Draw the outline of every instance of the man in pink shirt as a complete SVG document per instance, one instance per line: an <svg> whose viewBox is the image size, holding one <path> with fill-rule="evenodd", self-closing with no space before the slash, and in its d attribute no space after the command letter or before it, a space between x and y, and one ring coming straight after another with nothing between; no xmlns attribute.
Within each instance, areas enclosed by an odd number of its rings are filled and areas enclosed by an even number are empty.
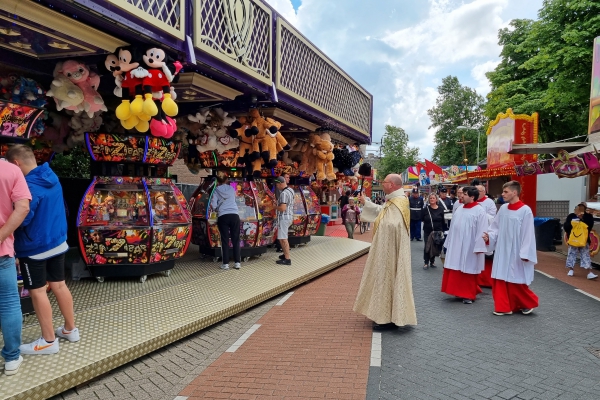
<svg viewBox="0 0 600 400"><path fill-rule="evenodd" d="M21 224L29 212L29 203L31 199L31 195L21 170L13 164L0 160L0 321L4 342L4 346L0 352L5 361L5 375L16 375L23 360L19 350L21 342L22 316L17 284L13 233Z"/></svg>

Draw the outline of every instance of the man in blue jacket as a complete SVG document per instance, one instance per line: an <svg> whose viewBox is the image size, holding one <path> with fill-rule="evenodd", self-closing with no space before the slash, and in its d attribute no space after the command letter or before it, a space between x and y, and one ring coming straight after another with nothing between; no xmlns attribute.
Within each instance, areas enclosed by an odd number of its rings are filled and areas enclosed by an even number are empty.
<svg viewBox="0 0 600 400"><path fill-rule="evenodd" d="M24 285L30 292L35 312L41 327L42 336L34 342L20 345L21 354L53 354L59 352L59 344L57 336L75 342L79 340L79 330L75 327L72 295L65 283L64 258L68 250L66 213L61 186L56 175L46 163L38 167L32 150L24 145L15 145L9 149L6 155L7 160L20 168L24 176L32 196L29 212L19 229L15 230L15 253L20 262ZM46 282L49 282L65 321L64 325L54 330L52 319L52 309L46 291Z"/></svg>

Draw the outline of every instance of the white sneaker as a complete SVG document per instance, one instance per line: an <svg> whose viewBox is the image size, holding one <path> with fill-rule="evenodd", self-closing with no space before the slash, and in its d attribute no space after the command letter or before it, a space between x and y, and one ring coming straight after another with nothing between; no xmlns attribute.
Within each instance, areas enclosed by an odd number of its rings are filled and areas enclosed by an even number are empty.
<svg viewBox="0 0 600 400"><path fill-rule="evenodd" d="M573 269L569 269L568 274L566 275L570 276L574 276L574 272Z"/></svg>
<svg viewBox="0 0 600 400"><path fill-rule="evenodd" d="M227 264L222 264L220 267L220 269L227 270L229 270L229 265Z"/></svg>
<svg viewBox="0 0 600 400"><path fill-rule="evenodd" d="M234 268L239 270L241 267L241 263L237 263L237 262L234 264Z"/></svg>
<svg viewBox="0 0 600 400"><path fill-rule="evenodd" d="M19 368L23 361L23 357L19 355L19 358L15 360L9 361L5 363L5 375L10 376L10 375L14 375L18 372Z"/></svg>
<svg viewBox="0 0 600 400"><path fill-rule="evenodd" d="M53 354L58 353L59 349L59 342L57 338L51 343L46 342L44 338L41 337L32 343L24 344L19 347L21 354L30 355L38 355Z"/></svg>
<svg viewBox="0 0 600 400"><path fill-rule="evenodd" d="M55 335L58 337L66 339L71 342L76 342L80 340L79 330L75 327L72 331L69 332L65 330L64 326L65 325L61 326L55 330Z"/></svg>
<svg viewBox="0 0 600 400"><path fill-rule="evenodd" d="M587 276L588 281L589 280L598 278L598 275L591 272L589 272Z"/></svg>

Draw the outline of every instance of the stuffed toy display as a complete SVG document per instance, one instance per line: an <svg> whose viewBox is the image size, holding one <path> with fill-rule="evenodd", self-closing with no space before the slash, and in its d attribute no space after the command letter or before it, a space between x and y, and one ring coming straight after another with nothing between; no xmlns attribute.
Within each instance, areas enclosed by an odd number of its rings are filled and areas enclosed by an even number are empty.
<svg viewBox="0 0 600 400"><path fill-rule="evenodd" d="M69 118L60 114L50 112L45 122L44 137L51 143L53 152L61 153L69 148L66 143L66 140L70 132L69 122Z"/></svg>
<svg viewBox="0 0 600 400"><path fill-rule="evenodd" d="M333 162L334 156L333 152L334 146L331 141L330 135L326 133L322 133L320 136L320 140L313 150L313 154L317 155L316 165L317 169L316 180L322 180L326 179L331 180L335 180L336 176L333 170Z"/></svg>
<svg viewBox="0 0 600 400"><path fill-rule="evenodd" d="M89 68L84 64L74 60L68 60L63 63L58 63L55 69L55 77L62 75L82 90L84 98L83 105L83 109L91 119L96 111L107 111L107 109L102 98L96 89L99 87L100 79L97 74L90 72Z"/></svg>
<svg viewBox="0 0 600 400"><path fill-rule="evenodd" d="M14 85L12 89L11 102L12 102L30 105L38 107L44 107L47 103L45 99L45 92L35 80L21 76L14 81Z"/></svg>
<svg viewBox="0 0 600 400"><path fill-rule="evenodd" d="M346 176L352 176L355 174L352 170L353 166L354 167L360 162L361 156L360 152L356 151L351 151L346 147L342 148L335 148L333 151L334 156L333 165L335 169L342 173Z"/></svg>
<svg viewBox="0 0 600 400"><path fill-rule="evenodd" d="M319 135L315 133L311 133L308 138L307 149L303 154L301 163L299 169L304 172L308 175L311 175L315 173L317 169L316 164L316 146L320 143L321 139Z"/></svg>
<svg viewBox="0 0 600 400"><path fill-rule="evenodd" d="M84 107L84 98L83 91L76 85L69 80L66 76L58 74L54 78L49 89L46 96L53 97L58 111L64 109L79 112L83 111Z"/></svg>
<svg viewBox="0 0 600 400"><path fill-rule="evenodd" d="M118 48L117 54L110 54L105 60L105 66L115 77L115 95L122 98L122 103L117 107L116 114L122 125L127 129L135 129L143 133L149 130L153 136L171 138L177 130L176 121L171 118L177 115L178 107L174 100L176 96L171 84L175 76L182 68L182 63L172 60L163 49L155 47L142 50L131 47ZM156 103L160 103L160 107Z"/></svg>
<svg viewBox="0 0 600 400"><path fill-rule="evenodd" d="M302 160L303 153L307 151L308 147L308 143L299 140L295 137L287 137L286 139L290 147L290 150L285 152L282 159L284 163L291 166L294 162L300 164Z"/></svg>
<svg viewBox="0 0 600 400"><path fill-rule="evenodd" d="M85 141L85 132L95 132L99 130L102 125L103 120L99 112L91 117L86 113L75 114L71 112L73 114L68 124L71 129L71 132L66 142L69 148L71 148L82 145Z"/></svg>

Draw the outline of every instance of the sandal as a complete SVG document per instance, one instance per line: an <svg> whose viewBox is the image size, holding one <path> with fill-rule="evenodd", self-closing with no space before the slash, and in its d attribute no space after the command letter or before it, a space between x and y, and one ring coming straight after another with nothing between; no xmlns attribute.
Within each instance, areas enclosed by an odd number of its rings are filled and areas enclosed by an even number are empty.
<svg viewBox="0 0 600 400"><path fill-rule="evenodd" d="M428 264L425 264L423 267L424 270L427 270L429 268Z"/></svg>

